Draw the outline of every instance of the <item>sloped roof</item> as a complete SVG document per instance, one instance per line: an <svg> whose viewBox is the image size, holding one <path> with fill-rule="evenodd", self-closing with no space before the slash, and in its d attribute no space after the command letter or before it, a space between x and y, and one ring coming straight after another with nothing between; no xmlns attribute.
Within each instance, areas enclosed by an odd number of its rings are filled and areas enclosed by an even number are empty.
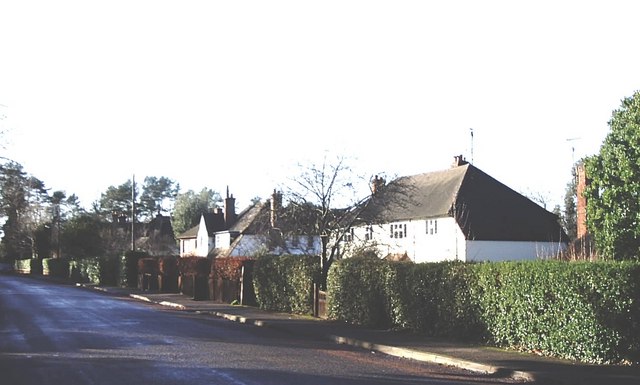
<svg viewBox="0 0 640 385"><path fill-rule="evenodd" d="M264 222L269 225L268 218L270 206L268 202L256 202L249 206L240 213L235 223L231 226L230 231L236 231L240 233L255 233L257 222Z"/></svg>
<svg viewBox="0 0 640 385"><path fill-rule="evenodd" d="M466 164L446 170L402 177L391 182L373 196L360 216L365 221L379 223L435 218L447 216L455 218L467 239L480 240L488 240L556 242L567 242L567 236L558 222L557 216L493 178L471 164Z"/></svg>
<svg viewBox="0 0 640 385"><path fill-rule="evenodd" d="M218 231L224 230L225 226L224 215L221 213L208 212L201 214L204 218L207 229L209 235L211 235ZM198 224L179 235L177 238L180 239L196 238L199 230L199 222Z"/></svg>
<svg viewBox="0 0 640 385"><path fill-rule="evenodd" d="M236 220L228 230L225 226L224 215L221 213L207 213L203 214L209 235L213 235L217 232L224 231L229 231L242 233L251 232L256 230L256 222L262 222L257 220L266 216L267 223L268 225L269 203L257 202L250 205L237 215ZM198 224L178 236L179 239L195 238L199 230L199 224Z"/></svg>

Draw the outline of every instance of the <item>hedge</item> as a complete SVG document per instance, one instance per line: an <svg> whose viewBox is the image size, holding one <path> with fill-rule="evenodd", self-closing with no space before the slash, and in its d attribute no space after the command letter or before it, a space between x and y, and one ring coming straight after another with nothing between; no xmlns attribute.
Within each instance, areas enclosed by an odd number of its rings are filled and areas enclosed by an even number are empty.
<svg viewBox="0 0 640 385"><path fill-rule="evenodd" d="M43 274L57 278L65 279L69 279L69 260L66 258L47 258L42 260L43 268Z"/></svg>
<svg viewBox="0 0 640 385"><path fill-rule="evenodd" d="M119 273L119 285L123 287L134 288L138 287L138 260L149 255L145 252L139 251L133 251L129 250L121 257Z"/></svg>
<svg viewBox="0 0 640 385"><path fill-rule="evenodd" d="M208 277L210 273L211 267L211 260L207 258L201 257L185 257L178 259L178 270L181 275L185 276L189 276Z"/></svg>
<svg viewBox="0 0 640 385"><path fill-rule="evenodd" d="M96 284L111 286L118 286L122 280L121 275L121 257L91 257L79 259L69 261L70 271L70 279L76 282L86 282Z"/></svg>
<svg viewBox="0 0 640 385"><path fill-rule="evenodd" d="M636 362L640 360L640 262L575 262L547 261L472 263L450 262L415 264L404 262L390 262L360 258L352 258L334 262L328 274L328 309L330 318L373 327L392 328L405 328L424 335L475 340L492 345L542 353L547 355L593 363Z"/></svg>
<svg viewBox="0 0 640 385"><path fill-rule="evenodd" d="M640 265L636 262L579 262L539 261L541 262L485 263L474 266L478 276L476 297L482 310L481 315L493 343L526 351L537 351L564 358L596 363L606 363L640 360Z"/></svg>
<svg viewBox="0 0 640 385"><path fill-rule="evenodd" d="M264 255L257 258L254 265L253 281L256 298L259 307L268 310L304 314L313 314L313 284L319 282L320 276L320 259L316 256L287 255L278 256L272 255Z"/></svg>

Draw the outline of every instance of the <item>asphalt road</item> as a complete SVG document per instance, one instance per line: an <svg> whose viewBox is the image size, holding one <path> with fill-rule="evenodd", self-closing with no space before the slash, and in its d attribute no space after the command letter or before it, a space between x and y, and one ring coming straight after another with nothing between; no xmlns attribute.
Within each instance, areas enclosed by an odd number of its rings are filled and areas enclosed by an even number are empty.
<svg viewBox="0 0 640 385"><path fill-rule="evenodd" d="M179 384L189 385L212 384L294 384L298 385L329 384L367 385L388 384L493 384L506 382L463 370L390 357L323 341L303 340L283 332L235 323L213 317L162 308L71 286L50 283L32 278L0 274L0 385L37 384L67 385L84 384L144 385Z"/></svg>

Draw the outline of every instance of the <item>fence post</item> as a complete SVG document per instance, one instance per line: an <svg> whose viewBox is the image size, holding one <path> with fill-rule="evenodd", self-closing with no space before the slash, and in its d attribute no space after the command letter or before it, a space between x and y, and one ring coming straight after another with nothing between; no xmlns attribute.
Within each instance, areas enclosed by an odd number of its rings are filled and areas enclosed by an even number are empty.
<svg viewBox="0 0 640 385"><path fill-rule="evenodd" d="M239 295L239 301L241 305L244 305L245 303L244 299L245 295L244 290L244 282L245 268L244 263L241 267L241 271L239 285L240 292Z"/></svg>
<svg viewBox="0 0 640 385"><path fill-rule="evenodd" d="M319 314L319 289L318 284L314 282L313 285L313 316L318 318Z"/></svg>

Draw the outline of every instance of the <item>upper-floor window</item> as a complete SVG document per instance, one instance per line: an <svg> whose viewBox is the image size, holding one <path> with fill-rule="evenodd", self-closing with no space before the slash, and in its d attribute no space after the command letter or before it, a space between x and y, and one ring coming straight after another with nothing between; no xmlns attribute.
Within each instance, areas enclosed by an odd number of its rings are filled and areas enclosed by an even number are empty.
<svg viewBox="0 0 640 385"><path fill-rule="evenodd" d="M437 220L427 220L425 221L426 227L426 234L431 235L437 234L438 228L437 224Z"/></svg>
<svg viewBox="0 0 640 385"><path fill-rule="evenodd" d="M407 228L406 224L391 224L390 227L390 237L393 238L402 238L406 237L407 233Z"/></svg>

